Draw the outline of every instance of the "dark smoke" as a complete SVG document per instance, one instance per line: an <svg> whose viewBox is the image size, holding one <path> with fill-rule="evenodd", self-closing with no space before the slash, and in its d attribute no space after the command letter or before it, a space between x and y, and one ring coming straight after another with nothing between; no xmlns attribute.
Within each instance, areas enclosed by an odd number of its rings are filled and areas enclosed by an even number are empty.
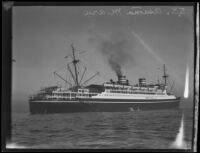
<svg viewBox="0 0 200 153"><path fill-rule="evenodd" d="M119 29L112 29L112 31L105 33L107 32L96 29L93 27L88 29L90 30L88 31L90 35L89 42L98 46L100 51L105 57L112 70L118 75L122 75L122 67L129 62L132 66L133 60L131 53L133 50L132 43L133 45L132 36L128 31L124 31Z"/></svg>
<svg viewBox="0 0 200 153"><path fill-rule="evenodd" d="M119 33L112 35L110 39L106 40L103 40L101 45L101 49L100 49L103 54L104 55L105 55L108 61L108 62L112 69L113 70L115 71L117 75L122 75L122 70L121 66L129 60L131 59L131 58L128 47L128 40L127 42L126 38L123 33Z"/></svg>
<svg viewBox="0 0 200 153"><path fill-rule="evenodd" d="M122 76L121 66L117 63L115 61L109 60L108 61L112 69L116 72L117 76Z"/></svg>

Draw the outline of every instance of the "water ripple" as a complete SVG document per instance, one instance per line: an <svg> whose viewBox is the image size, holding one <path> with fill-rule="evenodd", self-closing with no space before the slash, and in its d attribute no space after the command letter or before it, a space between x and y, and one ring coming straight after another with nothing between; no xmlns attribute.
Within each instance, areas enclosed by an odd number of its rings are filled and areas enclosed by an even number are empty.
<svg viewBox="0 0 200 153"><path fill-rule="evenodd" d="M168 111L149 111L117 113L84 113L62 114L34 115L30 115L26 113L17 113L13 114L12 123L12 141L17 144L31 148L54 148L61 149L96 148L101 149L112 148L149 149L169 149L171 141L173 142L179 129L182 111L176 110L172 110ZM185 139L190 142L192 138L192 122L191 111L185 112L185 130L187 127Z"/></svg>

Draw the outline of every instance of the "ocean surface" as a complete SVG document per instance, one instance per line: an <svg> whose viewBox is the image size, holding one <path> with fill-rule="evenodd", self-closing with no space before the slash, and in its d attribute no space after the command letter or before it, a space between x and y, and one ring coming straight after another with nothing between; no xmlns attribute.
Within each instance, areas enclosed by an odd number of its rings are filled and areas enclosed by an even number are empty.
<svg viewBox="0 0 200 153"><path fill-rule="evenodd" d="M120 112L112 113L103 112L101 113L79 113L57 114L32 115L27 111L12 111L12 121L11 136L12 143L17 147L44 149L172 149L172 144L176 141L181 125L182 116L184 125L183 130L184 140L190 150L192 141L193 121L193 108L189 109L164 110L150 111Z"/></svg>

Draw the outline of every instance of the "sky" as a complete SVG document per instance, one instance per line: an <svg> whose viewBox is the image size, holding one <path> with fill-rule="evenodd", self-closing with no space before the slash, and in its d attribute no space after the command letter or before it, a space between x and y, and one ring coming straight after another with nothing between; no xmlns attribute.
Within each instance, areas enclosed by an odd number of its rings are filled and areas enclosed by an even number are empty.
<svg viewBox="0 0 200 153"><path fill-rule="evenodd" d="M159 78L161 80L163 64L165 64L170 81L175 83L174 91L177 95L182 97L184 93L186 71L187 65L189 69L189 97L193 98L194 38L194 34L193 7L187 6L92 6L15 6L13 9L12 34L13 32L12 53L12 57L17 61L12 64L12 99L14 105L28 104L28 96L36 93L42 87L54 85L64 85L65 83L52 73L55 71L66 78L67 72L65 67L70 60L63 57L71 54L71 49L70 45L73 44L77 51L86 51L85 53L77 55L83 65L87 67L86 79L85 80L97 72L101 72L99 76L94 78L90 83L101 84L111 79L117 80L115 68L116 64L120 67L121 72L128 78L131 84L137 84L139 78L145 77L148 83L156 83ZM193 105L190 101L189 105Z"/></svg>

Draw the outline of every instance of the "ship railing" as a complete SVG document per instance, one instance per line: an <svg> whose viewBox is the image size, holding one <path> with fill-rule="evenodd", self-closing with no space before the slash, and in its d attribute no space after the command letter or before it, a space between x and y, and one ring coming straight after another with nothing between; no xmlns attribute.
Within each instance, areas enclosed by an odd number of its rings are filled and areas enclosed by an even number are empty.
<svg viewBox="0 0 200 153"><path fill-rule="evenodd" d="M89 98L93 96L97 95L100 93L93 92L83 93L85 92L78 93L80 92L75 92L69 91L65 92L59 91L60 92L56 91L51 92L53 93L45 94L36 94L29 97L29 100L50 100L65 99L69 100L79 98Z"/></svg>
<svg viewBox="0 0 200 153"><path fill-rule="evenodd" d="M114 85L104 85L104 87L108 90L114 90L112 89L117 90L151 90L149 91L155 90L159 87L156 86L152 87L147 87L149 86L144 87L136 86L138 87L134 86L130 86L116 85L112 86Z"/></svg>
<svg viewBox="0 0 200 153"><path fill-rule="evenodd" d="M155 94L155 92L146 90L147 91L135 90L112 90L108 91L105 91L105 93L117 93L130 94Z"/></svg>
<svg viewBox="0 0 200 153"><path fill-rule="evenodd" d="M150 96L155 96L155 95L153 92L152 94L147 93L143 93L139 92L141 93L128 94L120 93L103 93L100 95L98 96L146 96L148 94L149 96L152 95Z"/></svg>
<svg viewBox="0 0 200 153"><path fill-rule="evenodd" d="M95 92L91 93L92 92L88 93L78 93L76 97L80 98L78 97L87 98L88 98L95 95L98 95L100 93L93 93Z"/></svg>
<svg viewBox="0 0 200 153"><path fill-rule="evenodd" d="M68 92L68 95L65 95L65 96L61 93L54 93L41 97L32 97L31 96L32 100L34 99L41 100L64 100L62 99L67 100L72 100L78 98L89 98L93 96L100 94L98 93L82 93L72 92Z"/></svg>
<svg viewBox="0 0 200 153"><path fill-rule="evenodd" d="M57 100L55 101L59 100L57 101L62 100L73 100L77 98L75 97L70 97L72 98L68 97L50 97L41 99L42 100L50 101Z"/></svg>

